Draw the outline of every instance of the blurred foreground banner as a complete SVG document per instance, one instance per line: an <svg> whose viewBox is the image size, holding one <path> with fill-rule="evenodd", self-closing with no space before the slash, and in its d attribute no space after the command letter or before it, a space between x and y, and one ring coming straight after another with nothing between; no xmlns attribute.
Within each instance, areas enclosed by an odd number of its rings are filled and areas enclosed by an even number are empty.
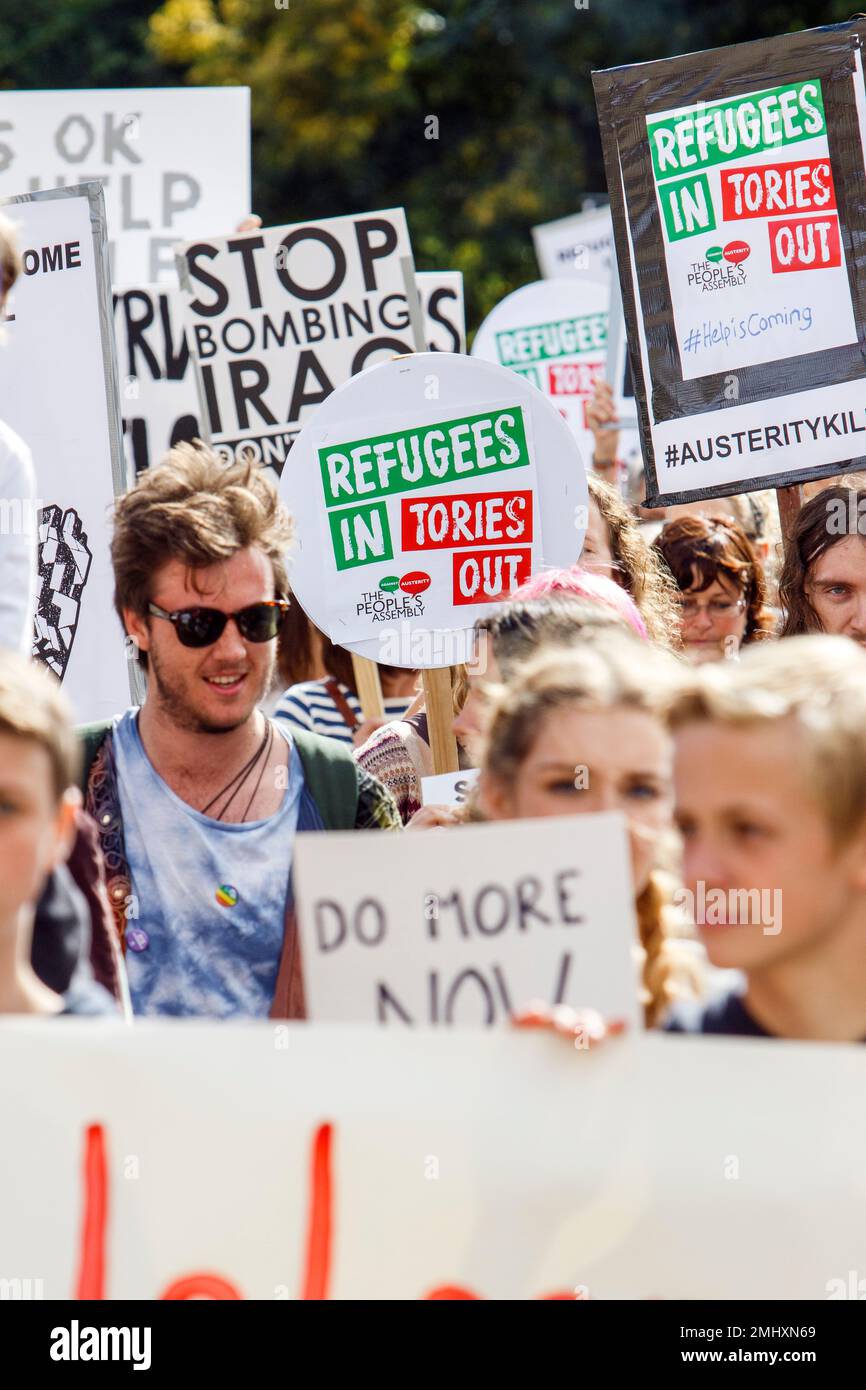
<svg viewBox="0 0 866 1390"><path fill-rule="evenodd" d="M862 1047L654 1036L609 1042L589 1056L556 1037L494 1031L438 1032L315 1025L114 1024L79 1020L8 1020L0 1024L3 1138L0 1154L0 1285L6 1297L153 1299L195 1295L251 1299L427 1299L442 1289L476 1298L705 1299L825 1299L866 1263L863 1175L866 1170L866 1053Z"/></svg>

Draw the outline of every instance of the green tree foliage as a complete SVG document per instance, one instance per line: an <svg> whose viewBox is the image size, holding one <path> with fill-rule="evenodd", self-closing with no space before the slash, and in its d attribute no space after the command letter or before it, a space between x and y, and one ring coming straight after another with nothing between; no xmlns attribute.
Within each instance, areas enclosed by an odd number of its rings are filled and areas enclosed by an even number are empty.
<svg viewBox="0 0 866 1390"><path fill-rule="evenodd" d="M170 74L148 45L148 20L159 4L133 0L0 0L0 89L79 88L165 85L169 81L178 81L176 72Z"/></svg>
<svg viewBox="0 0 866 1390"><path fill-rule="evenodd" d="M711 10L680 0L590 0L586 9L566 0L431 0L430 7L407 0L289 0L285 10L269 0L168 0L151 21L151 42L158 57L198 83L242 83L251 85L254 132L254 202L266 222L297 220L377 207L406 206L418 268L459 268L466 278L470 324L474 325L504 293L537 276L530 226L578 210L582 194L604 191L605 181L590 74L592 69L684 53L845 19L849 10L841 4L730 1Z"/></svg>
<svg viewBox="0 0 866 1390"><path fill-rule="evenodd" d="M461 269L466 277L469 321L473 325L505 292L537 276L530 226L577 210L583 194L604 191L604 174L590 74L595 69L720 46L848 18L850 9L839 1L730 0L711 9L682 0L589 0L586 9L568 0L289 0L285 9L274 0L166 0L160 8L143 0L30 0L23 6L0 0L0 86L21 88L182 84L245 84L252 88L254 139L254 206L269 224L381 207L405 205L419 268Z"/></svg>

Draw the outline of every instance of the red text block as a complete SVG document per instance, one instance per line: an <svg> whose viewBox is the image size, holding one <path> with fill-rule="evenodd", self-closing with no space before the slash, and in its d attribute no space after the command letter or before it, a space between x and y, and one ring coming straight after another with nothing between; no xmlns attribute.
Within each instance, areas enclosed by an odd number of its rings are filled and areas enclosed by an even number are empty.
<svg viewBox="0 0 866 1390"><path fill-rule="evenodd" d="M591 395L596 381L604 374L604 364L600 362L592 363L591 362L548 364L548 392L552 395L565 395L572 396Z"/></svg>
<svg viewBox="0 0 866 1390"><path fill-rule="evenodd" d="M833 215L826 217L773 222L768 224L772 270L776 273L837 267L841 265L841 252L838 219Z"/></svg>
<svg viewBox="0 0 866 1390"><path fill-rule="evenodd" d="M504 599L531 576L531 547L524 549L503 549L456 553L453 557L453 601L455 605L474 604L483 604Z"/></svg>
<svg viewBox="0 0 866 1390"><path fill-rule="evenodd" d="M723 219L727 221L813 211L820 212L836 209L836 198L831 165L828 158L722 170L721 177Z"/></svg>
<svg viewBox="0 0 866 1390"><path fill-rule="evenodd" d="M442 549L496 542L531 542L533 538L533 496L531 490L490 493L455 494L430 498L404 498L401 503L401 543L404 551Z"/></svg>

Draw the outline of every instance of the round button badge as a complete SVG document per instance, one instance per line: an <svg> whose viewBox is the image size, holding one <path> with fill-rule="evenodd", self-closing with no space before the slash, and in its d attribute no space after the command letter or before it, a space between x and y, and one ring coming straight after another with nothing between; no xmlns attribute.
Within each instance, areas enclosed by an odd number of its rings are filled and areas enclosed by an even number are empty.
<svg viewBox="0 0 866 1390"><path fill-rule="evenodd" d="M126 943L128 948L136 952L141 952L148 948L149 942L149 935L143 928L137 927L132 927L126 933Z"/></svg>

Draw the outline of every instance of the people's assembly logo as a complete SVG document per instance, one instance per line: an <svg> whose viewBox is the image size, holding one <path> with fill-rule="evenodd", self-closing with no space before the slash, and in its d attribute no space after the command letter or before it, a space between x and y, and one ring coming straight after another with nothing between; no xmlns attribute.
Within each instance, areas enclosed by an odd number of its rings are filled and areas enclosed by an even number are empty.
<svg viewBox="0 0 866 1390"><path fill-rule="evenodd" d="M379 622L422 616L426 607L419 595L429 588L431 583L430 575L422 571L413 571L403 575L386 575L379 581L378 590L362 593L361 599L356 605L356 614L364 614Z"/></svg>
<svg viewBox="0 0 866 1390"><path fill-rule="evenodd" d="M751 247L743 240L734 240L723 246L711 246L705 251L705 260L692 263L687 278L687 284L703 293L738 287L746 284L746 271L743 263L749 258Z"/></svg>

